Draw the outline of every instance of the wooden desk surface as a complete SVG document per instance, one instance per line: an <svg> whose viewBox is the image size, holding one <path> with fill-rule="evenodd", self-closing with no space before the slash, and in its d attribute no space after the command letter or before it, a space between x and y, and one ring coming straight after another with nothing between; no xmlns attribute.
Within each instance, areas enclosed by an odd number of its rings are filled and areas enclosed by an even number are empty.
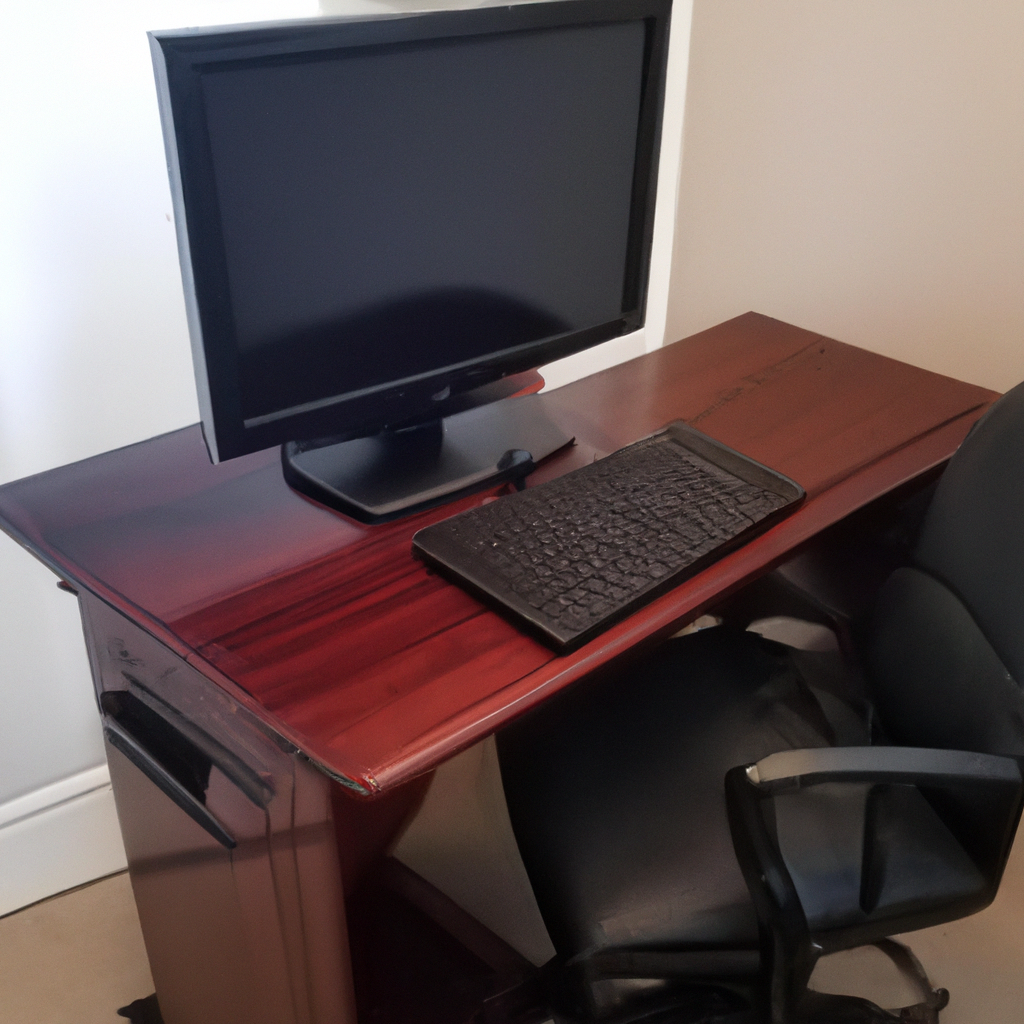
<svg viewBox="0 0 1024 1024"><path fill-rule="evenodd" d="M426 523L494 497L495 490L398 522L368 528L297 496L283 483L276 449L212 467L196 426L0 487L0 524L73 586L87 589L120 610L238 698L325 769L363 793L388 788L430 768L563 686L636 647L666 635L711 603L776 563L817 532L887 491L947 459L995 394L748 313L713 329L548 394L545 403L578 444L539 468L530 483L557 476L680 418L802 483L809 498L793 516L570 655L558 656L427 569L409 552L412 533Z"/></svg>

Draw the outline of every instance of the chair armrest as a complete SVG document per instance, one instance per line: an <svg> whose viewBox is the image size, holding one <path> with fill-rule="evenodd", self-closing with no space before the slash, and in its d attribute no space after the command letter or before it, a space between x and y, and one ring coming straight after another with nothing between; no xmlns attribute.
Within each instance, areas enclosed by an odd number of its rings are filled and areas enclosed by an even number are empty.
<svg viewBox="0 0 1024 1024"><path fill-rule="evenodd" d="M919 785L933 791L964 792L967 808L978 808L996 824L981 831L969 821L950 826L959 843L991 882L992 896L998 884L1020 815L1024 789L1020 758L960 751L879 746L822 748L786 751L771 755L752 765L735 767L727 773L725 783L727 807L734 848L761 920L785 937L787 949L800 948L808 933L803 908L777 838L761 809L778 796L823 783Z"/></svg>
<svg viewBox="0 0 1024 1024"><path fill-rule="evenodd" d="M962 791L966 807L994 814L993 828L979 830L963 823L953 833L965 856L974 861L987 885L983 893L967 892L956 906L957 916L982 908L994 896L1019 817L1023 791L1021 762L1017 758L958 751L880 746L876 747L839 747L782 751L751 765L734 767L726 774L725 785L729 823L737 858L754 903L765 940L762 947L765 966L771 980L772 1021L794 1022L816 959L822 953L876 940L892 930L911 930L948 920L951 903L919 907L899 918L852 919L835 928L820 916L813 933L777 833L775 810L769 806L803 788L828 783L918 785L929 791ZM881 875L872 875L873 849L866 820L859 904L866 915L871 915L879 898L869 880L885 877L884 857ZM811 872L817 870L817 862L811 859Z"/></svg>
<svg viewBox="0 0 1024 1024"><path fill-rule="evenodd" d="M828 782L929 783L940 786L955 783L1002 783L1020 786L1022 781L1021 767L1017 759L1005 756L940 749L876 746L872 747L836 747L790 750L772 754L745 769L746 778L765 792L775 792Z"/></svg>

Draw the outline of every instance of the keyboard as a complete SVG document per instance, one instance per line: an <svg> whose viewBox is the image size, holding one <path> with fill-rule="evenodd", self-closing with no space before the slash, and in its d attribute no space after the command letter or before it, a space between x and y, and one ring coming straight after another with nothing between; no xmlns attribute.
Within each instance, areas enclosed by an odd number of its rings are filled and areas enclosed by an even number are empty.
<svg viewBox="0 0 1024 1024"><path fill-rule="evenodd" d="M762 531L800 502L805 494L798 484L679 422L663 431L551 481L503 497L420 530L413 539L413 552L440 572L510 616L562 654L576 648L641 605L693 575L726 552Z"/></svg>

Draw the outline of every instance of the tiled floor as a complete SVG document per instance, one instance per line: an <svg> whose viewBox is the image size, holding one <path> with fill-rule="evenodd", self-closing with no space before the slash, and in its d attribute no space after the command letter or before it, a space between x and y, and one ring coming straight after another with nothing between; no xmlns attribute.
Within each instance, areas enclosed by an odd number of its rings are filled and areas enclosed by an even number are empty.
<svg viewBox="0 0 1024 1024"><path fill-rule="evenodd" d="M0 1024L124 1024L115 1009L153 990L127 875L121 873L0 919ZM951 989L950 1007L941 1014L942 1024L1019 1024L1024 1015L1024 841L1019 839L1011 857L1000 893L992 907L970 918L913 935L912 944L936 984ZM868 995L885 1005L896 1005L907 999L882 956L870 949L829 957L819 967L815 982L823 989Z"/></svg>

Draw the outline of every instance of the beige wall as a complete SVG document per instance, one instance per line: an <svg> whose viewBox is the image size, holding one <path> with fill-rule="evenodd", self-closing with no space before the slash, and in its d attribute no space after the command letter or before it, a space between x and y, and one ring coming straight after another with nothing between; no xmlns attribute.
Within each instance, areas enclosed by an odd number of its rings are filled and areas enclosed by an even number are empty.
<svg viewBox="0 0 1024 1024"><path fill-rule="evenodd" d="M1002 390L1024 379L1024 2L1015 0L792 0L695 0L682 174L667 337L682 337L750 308L951 375Z"/></svg>

